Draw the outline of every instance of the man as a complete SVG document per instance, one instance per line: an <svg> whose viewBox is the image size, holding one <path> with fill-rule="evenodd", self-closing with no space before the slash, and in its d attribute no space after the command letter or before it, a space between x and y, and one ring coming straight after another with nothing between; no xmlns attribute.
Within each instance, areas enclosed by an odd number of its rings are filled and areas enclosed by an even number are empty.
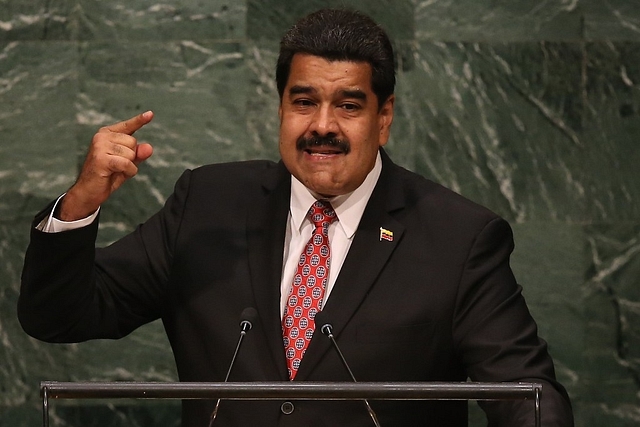
<svg viewBox="0 0 640 427"><path fill-rule="evenodd" d="M323 10L303 18L283 37L276 73L280 102L280 162L254 161L206 166L183 173L165 207L126 237L107 248L94 249L99 206L137 170L137 165L152 154L151 146L137 143L132 134L153 119L151 111L102 129L95 136L79 178L66 194L36 217L24 269L18 316L26 332L50 342L71 342L99 338L119 338L151 320L162 319L174 353L181 381L223 381L238 335L238 316L248 306L258 313L232 371L230 381L351 381L328 339L315 326L314 313L333 325L333 332L358 381L529 381L542 383L543 426L572 426L573 422L567 393L555 379L553 364L507 263L514 244L509 226L495 214L434 183L394 165L384 151L393 117L395 82L393 52L386 34L368 17L353 11ZM214 423L221 426L370 426L372 421L361 402L329 401L263 402L223 401ZM467 424L466 402L373 402L372 406L382 426L462 426ZM533 426L532 402L481 403L492 426ZM184 401L183 426L207 426L214 402ZM321 206L308 218L309 207Z"/></svg>

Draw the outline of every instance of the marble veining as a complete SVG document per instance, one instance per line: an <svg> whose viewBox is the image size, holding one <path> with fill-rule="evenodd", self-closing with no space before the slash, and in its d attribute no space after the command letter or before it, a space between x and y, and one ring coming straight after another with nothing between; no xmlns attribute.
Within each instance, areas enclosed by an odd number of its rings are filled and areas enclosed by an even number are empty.
<svg viewBox="0 0 640 427"><path fill-rule="evenodd" d="M154 145L155 155L141 167L140 174L103 206L98 245L112 243L158 209L183 171L206 163L260 158L278 159L278 99L273 78L280 34L300 16L319 7L345 5L360 8L378 19L393 37L398 61L396 116L387 150L397 162L492 209L512 222L516 244L511 264L556 363L557 374L572 396L578 427L630 427L640 423L640 177L637 170L640 163L640 10L635 0L481 1L424 0L346 1L242 0L186 0L165 2L77 0L0 1L0 348L0 426L24 427L41 424L38 381L109 380L171 381L177 378L169 346L159 321L146 326L122 340L60 345L43 344L24 335L17 321L16 310L22 262L32 216L72 184L96 129L151 108L157 116L135 136ZM178 402L59 402L52 405L53 426L122 426L179 425ZM482 415L472 403L471 426L485 425Z"/></svg>

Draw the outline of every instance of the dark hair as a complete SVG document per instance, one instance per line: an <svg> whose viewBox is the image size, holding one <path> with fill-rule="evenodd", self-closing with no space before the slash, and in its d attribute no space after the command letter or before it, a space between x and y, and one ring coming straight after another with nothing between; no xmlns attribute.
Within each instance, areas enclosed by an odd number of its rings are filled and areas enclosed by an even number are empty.
<svg viewBox="0 0 640 427"><path fill-rule="evenodd" d="M372 68L372 90L378 98L379 107L394 93L395 81L395 68L393 48L385 31L367 15L357 11L346 9L322 9L303 18L287 31L280 43L280 51L276 68L276 82L279 95L281 100L289 77L292 58L297 53L304 53L324 58L331 61L360 61L369 63Z"/></svg>

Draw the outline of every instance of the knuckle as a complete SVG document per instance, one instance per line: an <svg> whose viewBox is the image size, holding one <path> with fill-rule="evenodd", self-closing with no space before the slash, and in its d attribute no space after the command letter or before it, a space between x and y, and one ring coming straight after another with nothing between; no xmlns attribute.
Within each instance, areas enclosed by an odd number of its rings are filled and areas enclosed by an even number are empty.
<svg viewBox="0 0 640 427"><path fill-rule="evenodd" d="M109 141L108 136L104 133L99 132L94 135L92 141L92 146L95 147L102 147L106 143Z"/></svg>
<svg viewBox="0 0 640 427"><path fill-rule="evenodd" d="M107 163L107 167L112 171L116 172L120 172L122 169L122 162L120 158L111 156L113 157L110 157Z"/></svg>
<svg viewBox="0 0 640 427"><path fill-rule="evenodd" d="M120 123L119 130L123 133L127 133L130 131L131 125L130 121L127 120Z"/></svg>
<svg viewBox="0 0 640 427"><path fill-rule="evenodd" d="M116 143L112 143L111 149L114 155L122 155L124 151L124 149L121 145Z"/></svg>

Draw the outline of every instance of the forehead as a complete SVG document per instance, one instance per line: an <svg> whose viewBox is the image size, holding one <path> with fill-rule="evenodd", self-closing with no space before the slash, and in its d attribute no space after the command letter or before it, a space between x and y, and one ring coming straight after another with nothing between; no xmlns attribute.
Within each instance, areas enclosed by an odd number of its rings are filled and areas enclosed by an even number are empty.
<svg viewBox="0 0 640 427"><path fill-rule="evenodd" d="M289 91L293 86L302 87L307 87L322 91L348 88L353 89L358 89L365 92L371 92L372 69L370 64L363 61L329 60L321 57L308 54L296 53L292 59L288 81L285 91Z"/></svg>

